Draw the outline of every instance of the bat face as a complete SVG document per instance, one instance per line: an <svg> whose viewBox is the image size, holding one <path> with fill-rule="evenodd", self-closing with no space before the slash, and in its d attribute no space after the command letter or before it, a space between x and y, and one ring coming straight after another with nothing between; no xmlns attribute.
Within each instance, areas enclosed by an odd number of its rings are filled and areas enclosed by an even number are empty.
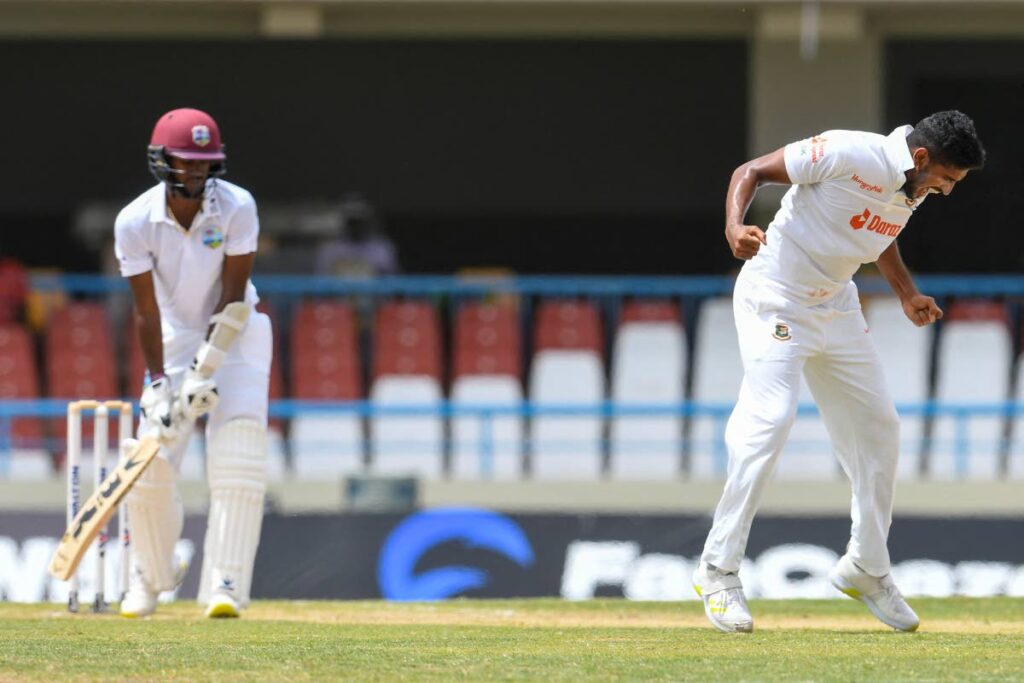
<svg viewBox="0 0 1024 683"><path fill-rule="evenodd" d="M138 446L100 485L85 503L64 534L51 562L49 570L52 575L61 580L67 580L73 574L90 544L112 515L117 506L159 451L159 444L154 438L146 438L141 441Z"/></svg>

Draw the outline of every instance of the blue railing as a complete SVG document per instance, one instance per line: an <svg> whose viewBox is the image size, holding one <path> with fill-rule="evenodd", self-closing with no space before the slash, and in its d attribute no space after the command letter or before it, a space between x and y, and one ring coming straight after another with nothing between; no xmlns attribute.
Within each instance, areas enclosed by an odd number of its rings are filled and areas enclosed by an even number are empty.
<svg viewBox="0 0 1024 683"><path fill-rule="evenodd" d="M387 276L369 279L355 279L300 275L256 275L252 280L262 294L298 295L438 295L471 296L489 293L509 293L544 296L590 295L595 296L682 296L701 297L727 295L733 290L733 276L517 276L513 277L403 276ZM1016 274L972 275L939 275L916 275L918 289L934 296L984 297L996 296L1024 296L1024 276ZM88 294L125 293L129 290L124 278L87 274L37 274L32 276L32 287L38 290ZM889 287L881 277L856 278L863 294L889 294Z"/></svg>
<svg viewBox="0 0 1024 683"><path fill-rule="evenodd" d="M527 402L515 404L469 404L444 400L434 403L412 404L383 404L370 401L317 401L284 399L271 401L269 414L272 419L290 420L306 416L327 415L352 416L365 419L396 417L434 417L448 420L463 418L476 419L481 421L477 451L486 471L493 460L495 447L494 430L495 420L510 417L529 419L543 417L592 417L604 420L625 417L671 417L689 419L708 418L714 423L709 447L715 472L724 474L726 462L724 438L725 424L733 408L733 403L714 403L684 402L672 404L625 404L608 401L591 404L542 404ZM953 455L956 476L968 475L971 455L975 448L970 435L970 420L980 418L1018 419L1024 416L1024 402L966 403L928 402L897 404L897 410L902 417L949 418L954 422ZM26 401L0 401L0 460L9 455L14 445L11 436L11 420L19 418L64 418L67 402L58 398ZM816 417L820 413L814 404L800 404L797 413L798 418Z"/></svg>

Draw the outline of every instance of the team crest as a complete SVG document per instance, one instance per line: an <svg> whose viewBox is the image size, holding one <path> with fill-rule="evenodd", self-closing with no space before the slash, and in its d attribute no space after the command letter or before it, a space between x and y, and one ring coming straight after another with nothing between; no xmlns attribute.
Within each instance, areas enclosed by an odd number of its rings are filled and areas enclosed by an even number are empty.
<svg viewBox="0 0 1024 683"><path fill-rule="evenodd" d="M223 234L220 228L216 226L205 229L203 233L203 244L209 248L215 249L223 244Z"/></svg>
<svg viewBox="0 0 1024 683"><path fill-rule="evenodd" d="M776 339L782 341L788 341L792 338L789 326L783 323L776 323L772 336Z"/></svg>
<svg viewBox="0 0 1024 683"><path fill-rule="evenodd" d="M197 125L192 127L191 134L192 132L192 139L194 143L201 147L205 147L211 140L209 129L206 125Z"/></svg>

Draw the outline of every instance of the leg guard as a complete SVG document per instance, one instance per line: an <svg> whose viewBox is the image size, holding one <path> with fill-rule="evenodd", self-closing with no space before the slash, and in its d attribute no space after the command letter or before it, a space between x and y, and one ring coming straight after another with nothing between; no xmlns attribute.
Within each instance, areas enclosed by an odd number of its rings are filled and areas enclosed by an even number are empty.
<svg viewBox="0 0 1024 683"><path fill-rule="evenodd" d="M243 608L249 601L252 572L260 534L266 485L266 429L258 420L236 417L220 427L207 449L207 466L211 497L198 602L205 606L215 591L227 593Z"/></svg>
<svg viewBox="0 0 1024 683"><path fill-rule="evenodd" d="M133 562L150 588L156 592L173 589L177 584L177 564L174 558L174 548L181 535L183 524L183 507L176 485L176 475L173 467L162 455L155 458L125 498L131 525L131 553Z"/></svg>

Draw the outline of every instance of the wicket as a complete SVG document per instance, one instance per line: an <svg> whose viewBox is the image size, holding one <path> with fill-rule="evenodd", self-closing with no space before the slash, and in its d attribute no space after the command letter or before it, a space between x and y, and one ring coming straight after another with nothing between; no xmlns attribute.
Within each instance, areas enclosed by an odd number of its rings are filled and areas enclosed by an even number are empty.
<svg viewBox="0 0 1024 683"><path fill-rule="evenodd" d="M106 476L110 452L108 440L109 415L112 411L118 413L118 440L114 458L120 458L120 445L125 439L132 438L134 421L131 402L121 401L77 400L68 404L67 413L67 504L66 508L67 524L71 524L78 512L81 504L80 473L82 454L82 413L92 411L94 420L93 441L93 460L94 485L97 489ZM96 539L96 593L92 608L93 612L104 612L107 608L105 597L105 570L107 529L103 529ZM122 502L118 510L119 534L121 541L121 551L119 573L119 595L122 599L128 587L130 534L125 506ZM69 581L68 611L75 613L79 611L79 579L76 572Z"/></svg>

